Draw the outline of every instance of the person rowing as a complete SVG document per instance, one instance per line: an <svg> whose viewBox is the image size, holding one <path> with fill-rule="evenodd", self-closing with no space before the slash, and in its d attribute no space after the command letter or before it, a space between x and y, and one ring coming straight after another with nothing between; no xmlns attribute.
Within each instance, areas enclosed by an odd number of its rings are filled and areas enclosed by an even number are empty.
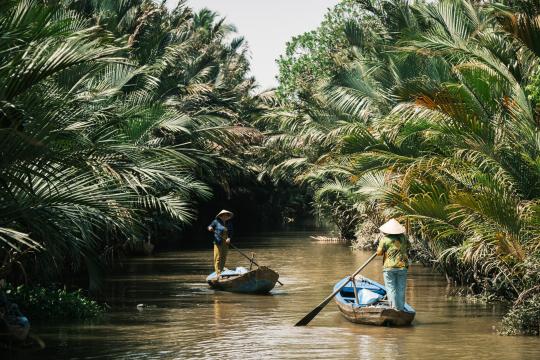
<svg viewBox="0 0 540 360"><path fill-rule="evenodd" d="M387 297L391 307L399 311L405 311L405 298L406 282L408 263L408 254L409 243L405 234L406 230L397 220L392 219L379 228L384 237L379 242L377 252L371 255L365 263L353 273L345 278L334 287L334 291L319 304L295 324L295 326L305 326L311 322L321 311L344 287L352 282L355 283L354 278L377 256L383 256L383 272L386 288ZM413 314L409 318L402 321L392 321L399 325L407 325L411 323L414 318L415 310L408 306L407 314ZM350 311L354 318L353 322L359 322L357 315L354 311ZM352 308L351 302L347 305ZM372 318L373 313L369 316Z"/></svg>
<svg viewBox="0 0 540 360"><path fill-rule="evenodd" d="M406 230L397 220L391 219L378 229L384 234L383 238L379 241L377 252L377 256L383 256L383 272L387 295L390 304L395 310L404 311L407 275L409 260L408 256L409 244L408 238L405 234Z"/></svg>
<svg viewBox="0 0 540 360"><path fill-rule="evenodd" d="M208 227L208 231L213 232L214 256L214 266L217 279L218 279L225 266L229 245L231 242L233 227L231 221L230 221L234 215L233 213L227 210L222 210L217 214L215 218Z"/></svg>

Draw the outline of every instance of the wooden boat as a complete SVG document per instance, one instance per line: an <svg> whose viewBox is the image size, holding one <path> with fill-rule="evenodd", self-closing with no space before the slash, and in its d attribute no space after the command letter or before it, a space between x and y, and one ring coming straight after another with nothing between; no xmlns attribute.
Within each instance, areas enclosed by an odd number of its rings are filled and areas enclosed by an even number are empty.
<svg viewBox="0 0 540 360"><path fill-rule="evenodd" d="M350 242L346 239L334 237L318 236L310 236L311 240L315 242L325 244L346 244Z"/></svg>
<svg viewBox="0 0 540 360"><path fill-rule="evenodd" d="M385 299L386 294L386 290L384 286L370 279L362 277L355 280L356 290L358 297L358 304L352 282L346 278L343 279L335 285L334 290L337 290L344 282L348 281L348 284L336 295L335 300L343 316L348 320L355 323L384 326L406 326L411 324L415 316L415 311L409 304L405 304L404 312L393 309Z"/></svg>
<svg viewBox="0 0 540 360"><path fill-rule="evenodd" d="M28 333L30 330L30 323L25 316L19 316L8 321L4 318L0 318L0 338L10 338L17 341L24 341L28 335Z"/></svg>
<svg viewBox="0 0 540 360"><path fill-rule="evenodd" d="M16 304L8 302L5 296L1 299L0 314L0 337L10 337L17 341L24 341L27 337L30 330L30 323L26 316L23 315Z"/></svg>
<svg viewBox="0 0 540 360"><path fill-rule="evenodd" d="M14 341L12 337L4 338L0 337L0 353L3 351L7 351L19 355L25 355L36 351L43 350L46 345L44 341L38 336L29 332L24 340ZM18 358L18 356L15 357Z"/></svg>
<svg viewBox="0 0 540 360"><path fill-rule="evenodd" d="M219 278L216 278L216 274L215 272L209 275L206 279L210 287L218 290L241 293L246 293L263 294L267 293L273 289L279 277L278 273L264 266L262 266L250 271L242 267L238 267L234 270L226 270L222 272Z"/></svg>

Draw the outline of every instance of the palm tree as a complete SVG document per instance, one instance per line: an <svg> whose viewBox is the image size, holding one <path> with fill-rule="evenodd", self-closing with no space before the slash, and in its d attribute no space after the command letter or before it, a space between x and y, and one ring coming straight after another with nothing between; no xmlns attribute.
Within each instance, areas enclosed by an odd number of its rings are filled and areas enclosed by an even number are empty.
<svg viewBox="0 0 540 360"><path fill-rule="evenodd" d="M240 172L240 166L229 150L229 144L248 143L249 130L240 119L240 112L247 111L253 80L245 76L248 67L241 41L224 42L228 27L210 15L200 22L183 3L172 13L151 1L106 2L82 1L67 1L52 5L35 1L13 1L3 5L0 26L2 37L0 44L0 170L0 254L5 261L0 266L0 277L30 274L36 280L65 272L66 268L88 270L91 275L91 287L97 287L101 264L116 253L126 240L142 237L155 218L168 219L176 227L190 222L195 218L194 204L211 196L208 173L225 168ZM24 272L14 271L14 266L22 266Z"/></svg>
<svg viewBox="0 0 540 360"><path fill-rule="evenodd" d="M365 6L371 24L375 23L385 30L371 35L362 18L348 24L346 30L351 46L352 61L340 65L343 70L313 94L327 114L335 117L331 133L340 135L331 139L331 152L312 141L309 152L321 151L317 160L306 164L294 178L301 178L323 170L331 184L338 179L361 193L366 193L366 178L374 176L385 179L375 187L367 186L368 200L377 203L386 215L406 218L420 246L437 261L440 268L456 280L475 285L477 290L490 290L513 298L532 281L523 277L524 267L538 252L539 218L538 207L540 176L537 165L540 153L536 109L529 98L527 88L538 68L538 58L534 44L536 20L515 7L478 5L465 0L430 2L358 1ZM279 129L285 134L279 134L290 145L319 131L311 122L302 122L305 127L287 125ZM298 164L292 160L303 155L282 159L282 164ZM294 117L299 120L311 112L301 110ZM329 184L315 184L315 192Z"/></svg>

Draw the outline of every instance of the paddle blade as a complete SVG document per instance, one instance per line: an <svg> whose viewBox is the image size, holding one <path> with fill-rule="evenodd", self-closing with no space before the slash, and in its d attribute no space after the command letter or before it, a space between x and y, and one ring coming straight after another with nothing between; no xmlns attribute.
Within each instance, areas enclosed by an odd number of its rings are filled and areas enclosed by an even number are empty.
<svg viewBox="0 0 540 360"><path fill-rule="evenodd" d="M323 308L328 304L341 289L344 285L343 285L324 300L315 308L303 318L294 325L297 326L304 326L308 324L314 317L318 315Z"/></svg>
<svg viewBox="0 0 540 360"><path fill-rule="evenodd" d="M294 325L296 326L304 326L308 324L334 297L338 293L339 293L344 286L350 281L368 265L377 255L375 252L364 264L351 275L350 275L348 280L343 282L344 283L315 308L303 318Z"/></svg>
<svg viewBox="0 0 540 360"><path fill-rule="evenodd" d="M310 312L294 325L295 326L305 326L309 324L318 314L324 307L319 305Z"/></svg>

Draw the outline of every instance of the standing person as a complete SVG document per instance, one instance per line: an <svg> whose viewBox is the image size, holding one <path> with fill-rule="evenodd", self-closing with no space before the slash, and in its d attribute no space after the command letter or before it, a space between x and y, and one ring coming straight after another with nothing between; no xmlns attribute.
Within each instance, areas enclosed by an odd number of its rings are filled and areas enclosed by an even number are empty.
<svg viewBox="0 0 540 360"><path fill-rule="evenodd" d="M408 265L408 255L409 243L405 234L406 230L397 220L391 219L380 227L379 229L385 236L380 240L377 251L377 255L383 256L383 270L384 278L388 299L392 307L400 311L404 311L407 273Z"/></svg>
<svg viewBox="0 0 540 360"><path fill-rule="evenodd" d="M214 236L213 240L214 246L214 266L217 278L219 277L224 268L228 251L228 246L231 240L233 230L231 220L233 216L232 212L225 210L223 210L218 213L216 217L208 227L208 231L213 232Z"/></svg>

